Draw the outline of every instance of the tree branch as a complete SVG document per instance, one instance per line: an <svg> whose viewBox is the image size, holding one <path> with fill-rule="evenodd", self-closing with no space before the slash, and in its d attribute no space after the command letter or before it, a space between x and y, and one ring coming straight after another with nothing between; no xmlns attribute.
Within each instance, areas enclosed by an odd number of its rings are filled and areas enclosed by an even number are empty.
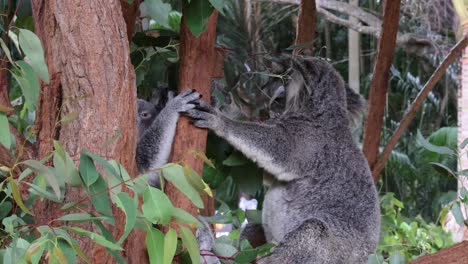
<svg viewBox="0 0 468 264"><path fill-rule="evenodd" d="M368 161L369 166L372 170L376 162L380 144L380 138L382 127L388 87L389 75L389 70L393 60L396 43L398 28L400 5L400 1L385 1L382 35L379 42L378 51L375 60L373 72L373 76L370 88L368 115L365 124L364 131L363 152ZM379 179L374 176L376 182Z"/></svg>
<svg viewBox="0 0 468 264"><path fill-rule="evenodd" d="M398 127L388 142L375 165L375 167L371 170L375 180L379 178L378 177L385 165L389 156L406 129L414 118L419 109L429 93L434 87L437 83L442 77L447 69L455 60L463 50L468 44L468 39L466 36L456 44L450 51L441 64L437 68L406 112Z"/></svg>
<svg viewBox="0 0 468 264"><path fill-rule="evenodd" d="M347 3L334 0L316 0L317 12L326 20L349 28L361 33L372 35L377 38L380 38L382 21L380 18L368 12L357 6L351 5ZM398 33L396 42L398 46L404 48L406 52L415 54L419 56L426 54L429 51L434 49L433 41L423 36L418 36L411 33ZM273 2L289 4L300 4L300 0L272 0ZM358 19L359 23L352 22L348 19L339 17L342 15ZM338 12L340 14L338 15L330 11ZM259 1L267 1L265 0L256 0Z"/></svg>
<svg viewBox="0 0 468 264"><path fill-rule="evenodd" d="M299 18L297 24L297 28L295 44L299 45L307 43L311 43L306 47L298 48L293 51L296 55L302 52L307 55L312 55L313 45L312 41L314 40L315 31L316 27L316 5L315 0L301 0L299 15Z"/></svg>
<svg viewBox="0 0 468 264"><path fill-rule="evenodd" d="M426 255L419 258L409 263L411 264L462 264L466 263L466 258L468 250L468 241L464 241L448 248L443 249L433 254Z"/></svg>

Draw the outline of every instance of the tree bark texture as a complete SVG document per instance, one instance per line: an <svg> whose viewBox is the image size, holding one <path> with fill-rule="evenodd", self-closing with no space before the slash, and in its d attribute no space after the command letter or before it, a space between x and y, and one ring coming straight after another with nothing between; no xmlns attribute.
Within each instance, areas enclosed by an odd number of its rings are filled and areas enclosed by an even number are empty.
<svg viewBox="0 0 468 264"><path fill-rule="evenodd" d="M136 19L139 13L140 0L135 0L130 4L125 0L120 0L123 15L126 25L127 31L127 35L129 42L131 41L134 31Z"/></svg>
<svg viewBox="0 0 468 264"><path fill-rule="evenodd" d="M460 243L448 248L443 249L433 254L423 256L409 263L412 264L463 264L467 263L468 241L463 241L465 242Z"/></svg>
<svg viewBox="0 0 468 264"><path fill-rule="evenodd" d="M302 53L306 55L312 55L313 47L312 41L314 40L316 25L316 5L315 0L301 0L300 5L298 23L297 21L296 37L295 44L298 45L309 43L304 47L295 49L293 54L298 54Z"/></svg>
<svg viewBox="0 0 468 264"><path fill-rule="evenodd" d="M375 61L373 72L373 77L371 82L369 98L369 105L367 119L365 124L364 133L363 151L368 161L370 168L373 169L376 161L379 150L381 133L382 127L387 94L389 78L389 70L393 60L396 43L396 38L398 30L398 25L400 6L400 1L385 1L384 16L382 26L382 34L379 43L378 50Z"/></svg>
<svg viewBox="0 0 468 264"><path fill-rule="evenodd" d="M134 177L137 173L135 162L136 128L136 92L134 71L130 59L126 27L119 0L102 1L82 0L33 0L32 3L36 32L42 42L51 79L49 86L42 83L36 119L36 128L38 132L38 146L36 150L36 159L41 159L53 150L52 140L59 140L75 162L78 163L80 154L84 148L105 158L118 160ZM125 242L123 255L129 263L145 263L146 253L141 241L145 240L142 233L134 233ZM115 260L107 254L105 249L79 236L79 245L93 263L111 263ZM34 213L37 221L43 223L60 216L59 205L47 202L39 202L35 207ZM123 233L124 213L115 208L116 224L111 231L115 237ZM66 201L76 201L86 196L82 188L68 188L65 193ZM59 119L71 114L77 114L77 118L69 124L60 125ZM108 141L117 136L115 141Z"/></svg>
<svg viewBox="0 0 468 264"><path fill-rule="evenodd" d="M209 100L210 96L210 89L213 73L214 64L216 63L216 55L214 47L216 32L216 25L217 11L214 12L209 19L207 29L198 38L192 35L185 23L185 18L183 15L180 36L181 41L180 45L181 59L179 81L179 92L188 88L194 89L201 93L204 100ZM189 123L189 119L185 117L181 117L178 123L171 160L174 162L182 161L192 167L197 173L202 174L203 164L202 160L198 158L194 155L193 151L205 152L207 130L197 128ZM180 192L169 181L165 188L166 193L174 205L185 210L193 215L198 215L196 207L192 204L190 200ZM212 215L214 212L214 203L212 198L204 195L204 200L205 208L200 212L204 215Z"/></svg>

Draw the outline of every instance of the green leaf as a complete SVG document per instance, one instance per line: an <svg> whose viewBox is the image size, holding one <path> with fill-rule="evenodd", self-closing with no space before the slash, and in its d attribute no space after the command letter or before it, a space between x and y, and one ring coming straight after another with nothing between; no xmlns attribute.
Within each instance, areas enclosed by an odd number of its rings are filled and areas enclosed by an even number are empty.
<svg viewBox="0 0 468 264"><path fill-rule="evenodd" d="M183 243L187 249L189 253L192 264L200 264L200 254L198 244L196 239L194 235L191 230L183 226L180 226L180 235ZM196 0L192 0L192 2L194 1Z"/></svg>
<svg viewBox="0 0 468 264"><path fill-rule="evenodd" d="M176 164L170 164L165 166L160 170L164 178L174 184L174 186L178 189L194 203L198 208L204 208L203 202L200 195L197 191L188 181L184 174L184 170L180 165Z"/></svg>
<svg viewBox="0 0 468 264"><path fill-rule="evenodd" d="M47 167L41 163L35 160L28 160L23 162L21 162L30 168L36 173L41 175L44 176L48 183L52 188L58 199L62 198L61 197L61 193L60 186L58 180L52 171Z"/></svg>
<svg viewBox="0 0 468 264"><path fill-rule="evenodd" d="M154 224L160 224L164 225L168 224L173 210L173 206L168 197L160 190L156 188L150 186L144 191L143 196L143 201L142 209L144 217Z"/></svg>
<svg viewBox="0 0 468 264"><path fill-rule="evenodd" d="M86 186L90 186L97 181L99 177L99 173L97 171L92 159L87 154L83 153L80 156L80 170L79 168L81 178Z"/></svg>
<svg viewBox="0 0 468 264"><path fill-rule="evenodd" d="M171 228L170 228L166 234L164 240L164 251L163 264L171 264L174 256L176 252L177 244L177 234L175 230Z"/></svg>
<svg viewBox="0 0 468 264"><path fill-rule="evenodd" d="M61 199L56 197L56 196L54 193L50 192L42 187L39 186L28 182L23 182L30 187L31 187L31 191L30 189L31 194L37 195L44 198L57 202L61 202Z"/></svg>
<svg viewBox="0 0 468 264"><path fill-rule="evenodd" d="M71 245L74 250L78 256L80 256L81 259L86 263L90 264L91 262L84 253L81 249L76 242L73 241Z"/></svg>
<svg viewBox="0 0 468 264"><path fill-rule="evenodd" d="M75 264L77 263L76 259L76 255L74 250L67 240L63 239L57 239L58 245L58 249L59 247L62 251L63 255L65 258L65 262L59 262L60 264L64 263L71 264Z"/></svg>
<svg viewBox="0 0 468 264"><path fill-rule="evenodd" d="M238 166L247 164L249 161L248 159L239 152L235 151L225 160L223 161L223 165L230 166Z"/></svg>
<svg viewBox="0 0 468 264"><path fill-rule="evenodd" d="M54 140L53 142L55 151L54 152L53 160L56 170L59 175L64 177L65 182L73 186L81 186L83 182L80 177L79 173L75 166L74 162L58 141Z"/></svg>
<svg viewBox="0 0 468 264"><path fill-rule="evenodd" d="M91 158L95 161L102 165L102 166L116 177L121 178L120 174L119 174L112 164L103 158L95 154L90 152L86 149L85 150L84 148L83 153Z"/></svg>
<svg viewBox="0 0 468 264"><path fill-rule="evenodd" d="M11 190L13 198L17 205L26 213L33 215L27 207L25 206L20 194L18 186L16 180L11 177L8 177L9 182L9 186Z"/></svg>
<svg viewBox="0 0 468 264"><path fill-rule="evenodd" d="M108 220L108 217L97 217L92 215L88 213L74 213L70 214L64 215L57 219L57 220L64 221L79 222L83 222L95 220Z"/></svg>
<svg viewBox="0 0 468 264"><path fill-rule="evenodd" d="M83 236L89 237L91 240L107 248L114 250L123 250L123 248L116 244L108 240L101 235L89 231L78 227L62 227L65 229Z"/></svg>
<svg viewBox="0 0 468 264"><path fill-rule="evenodd" d="M126 217L125 225L123 234L120 238L118 242L120 244L125 240L131 231L135 224L137 213L137 205L133 199L126 193L125 192L121 192L115 196L115 201L117 206L125 213Z"/></svg>
<svg viewBox="0 0 468 264"><path fill-rule="evenodd" d="M17 65L19 66L20 72L12 75L17 81L23 93L25 100L25 105L28 110L33 111L37 108L37 102L39 95L39 83L36 75L30 65L23 61L16 61Z"/></svg>
<svg viewBox="0 0 468 264"><path fill-rule="evenodd" d="M453 177L457 177L457 176L451 169L444 165L440 163L434 162L430 162L429 164L433 166L433 168L439 172L440 173L445 175L448 174L452 175Z"/></svg>
<svg viewBox="0 0 468 264"><path fill-rule="evenodd" d="M163 263L164 251L164 237L163 233L159 230L155 228L151 227L146 237L146 244L149 257L149 260L151 264L158 264Z"/></svg>
<svg viewBox="0 0 468 264"><path fill-rule="evenodd" d="M10 149L12 143L10 130L9 127L9 123L7 118L5 114L1 112L0 113L0 142L5 148Z"/></svg>
<svg viewBox="0 0 468 264"><path fill-rule="evenodd" d="M254 261L256 259L257 255L257 250L255 249L250 249L242 251L241 251L237 253L234 259L236 262L237 263L250 263Z"/></svg>
<svg viewBox="0 0 468 264"><path fill-rule="evenodd" d="M215 243L213 250L215 253L217 255L225 257L231 257L235 255L238 251L235 247L229 244L219 243Z"/></svg>
<svg viewBox="0 0 468 264"><path fill-rule="evenodd" d="M419 130L418 129L417 135L417 139L421 146L430 151L433 152L440 154L454 155L455 153L452 149L448 148L449 147L437 146L432 144L424 138Z"/></svg>
<svg viewBox="0 0 468 264"><path fill-rule="evenodd" d="M112 214L112 209L110 204L107 190L107 186L105 181L101 175L100 174L97 180L97 181L90 186L89 187L88 192L92 203L95 209L99 212L104 215L111 216ZM110 222L110 223L114 223L113 218Z"/></svg>
<svg viewBox="0 0 468 264"><path fill-rule="evenodd" d="M6 217L6 216L10 214L12 208L12 203L8 201L2 201L4 202L0 203L0 219L2 219Z"/></svg>
<svg viewBox="0 0 468 264"><path fill-rule="evenodd" d="M158 23L167 28L170 28L168 22L168 16L172 9L171 5L163 2L162 0L147 0L142 3L142 4L146 5L148 12L153 20L154 20Z"/></svg>
<svg viewBox="0 0 468 264"><path fill-rule="evenodd" d="M37 74L39 75L44 82L49 83L49 75L46 63L45 62L43 49L39 39L34 33L28 30L24 29L19 29L19 44L24 53L29 59L29 63Z"/></svg>
<svg viewBox="0 0 468 264"><path fill-rule="evenodd" d="M205 185L202 179L198 173L193 170L190 166L186 165L185 167L184 165L184 173L186 177L189 182L199 193L203 193L205 189Z"/></svg>
<svg viewBox="0 0 468 264"><path fill-rule="evenodd" d="M181 19L182 15L180 12L176 11L172 11L169 13L168 20L168 24L171 29L176 32L178 32L180 31Z"/></svg>
<svg viewBox="0 0 468 264"><path fill-rule="evenodd" d="M172 217L178 222L196 226L197 227L202 227L202 225L198 219L184 210L179 208L173 208L172 213Z"/></svg>
<svg viewBox="0 0 468 264"><path fill-rule="evenodd" d="M5 42L0 37L0 45L4 52L6 56L10 62L13 66L15 65L11 57L11 53Z"/></svg>
<svg viewBox="0 0 468 264"><path fill-rule="evenodd" d="M185 7L184 11L185 21L187 26L193 35L197 37L201 35L206 29L208 22L208 20L214 9L210 2L206 0L191 0Z"/></svg>
<svg viewBox="0 0 468 264"><path fill-rule="evenodd" d="M462 226L464 225L464 219L463 214L461 208L458 203L454 203L451 209L451 212L455 219L457 223L458 224Z"/></svg>
<svg viewBox="0 0 468 264"><path fill-rule="evenodd" d="M258 210L246 210L245 213L246 213L246 217L249 222L256 223L262 223L262 211Z"/></svg>
<svg viewBox="0 0 468 264"><path fill-rule="evenodd" d="M214 8L217 9L224 17L224 12L223 12L225 1L226 0L209 0L209 1Z"/></svg>

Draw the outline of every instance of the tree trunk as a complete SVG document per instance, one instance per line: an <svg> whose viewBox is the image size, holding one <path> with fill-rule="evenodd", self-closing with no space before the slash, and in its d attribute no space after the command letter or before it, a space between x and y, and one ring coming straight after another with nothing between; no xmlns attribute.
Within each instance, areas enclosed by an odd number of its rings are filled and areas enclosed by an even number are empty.
<svg viewBox="0 0 468 264"><path fill-rule="evenodd" d="M359 93L360 87L360 36L359 32L355 31L351 29L348 29L348 54L349 58L348 65L349 65L348 70L348 83L351 89ZM350 0L349 3L355 6L359 6L359 0ZM358 19L350 16L349 20L353 23L358 23Z"/></svg>
<svg viewBox="0 0 468 264"><path fill-rule="evenodd" d="M36 159L41 159L53 149L52 140L56 139L60 141L75 162L78 163L80 154L84 148L105 158L118 160L134 177L137 173L135 162L136 128L135 124L136 106L136 92L134 71L129 56L129 46L125 22L122 16L121 4L118 0L105 1L79 0L33 0L32 3L36 32L43 44L46 60L52 80L49 85L42 84L36 119L36 127L38 131L38 146L36 152ZM123 255L129 263L145 263L146 253L141 242L145 240L141 233L134 233L125 242ZM78 237L79 245L93 263L109 263L114 262L105 249ZM60 215L58 209L61 205L48 202L38 202L34 211L38 222L43 223ZM74 201L86 196L83 189L69 188L65 193L66 201ZM116 209L116 225L112 232L115 237L123 232L124 214ZM72 113L78 114L77 120L65 125L60 125L57 121ZM108 145L104 145L106 141L117 135L118 139Z"/></svg>
<svg viewBox="0 0 468 264"><path fill-rule="evenodd" d="M379 41L379 44L373 72L373 78L371 84L369 98L369 106L367 119L365 124L364 133L363 152L367 159L371 169L374 167L379 150L381 133L383 122L384 112L386 101L389 77L389 70L393 60L396 44L396 40L398 29L398 25L400 5L400 1L386 1L385 3L381 37ZM377 181L378 177L373 179Z"/></svg>
<svg viewBox="0 0 468 264"><path fill-rule="evenodd" d="M120 0L123 16L126 24L127 34L128 40L131 41L134 32L135 24L136 19L139 13L140 0L135 0L130 4L125 0Z"/></svg>
<svg viewBox="0 0 468 264"><path fill-rule="evenodd" d="M301 0L300 5L298 22L297 23L297 28L295 44L298 45L304 44L305 47L295 49L293 54L298 54L302 53L306 55L312 55L313 47L312 41L314 40L316 25L316 5L315 0Z"/></svg>
<svg viewBox="0 0 468 264"><path fill-rule="evenodd" d="M210 90L214 67L216 60L214 45L216 33L216 25L217 11L214 12L209 19L207 29L198 38L192 35L185 23L185 16L182 17L182 21L180 35L181 42L180 44L181 60L179 80L179 92L185 89L191 88L196 90L203 95L204 100L209 100L210 96ZM178 122L171 160L174 162L184 161L182 162L192 167L195 171L201 175L203 167L203 161L194 155L194 151L205 152L207 130L197 128L190 124L188 118L182 116ZM166 193L174 205L185 210L193 215L198 215L197 209L185 195L178 191L178 189L168 182L165 188ZM204 201L205 207L201 212L205 215L212 215L214 212L214 203L212 198L204 195Z"/></svg>

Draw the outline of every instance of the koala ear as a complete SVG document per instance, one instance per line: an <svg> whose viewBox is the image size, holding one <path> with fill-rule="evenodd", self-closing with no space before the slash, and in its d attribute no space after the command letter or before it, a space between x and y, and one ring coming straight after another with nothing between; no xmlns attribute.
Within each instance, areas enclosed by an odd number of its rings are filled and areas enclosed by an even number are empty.
<svg viewBox="0 0 468 264"><path fill-rule="evenodd" d="M160 86L155 89L154 90L150 100L151 103L157 106L163 106L166 104L168 97L168 90L169 90L167 86Z"/></svg>

